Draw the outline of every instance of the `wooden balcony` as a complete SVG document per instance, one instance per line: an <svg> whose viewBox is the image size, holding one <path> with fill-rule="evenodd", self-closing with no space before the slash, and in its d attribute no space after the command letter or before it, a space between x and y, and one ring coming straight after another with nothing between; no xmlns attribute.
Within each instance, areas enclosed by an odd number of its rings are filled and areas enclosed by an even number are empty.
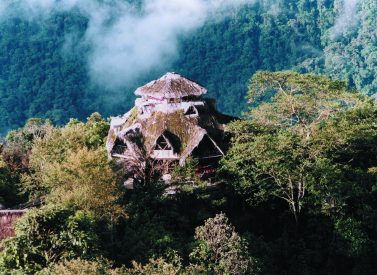
<svg viewBox="0 0 377 275"><path fill-rule="evenodd" d="M168 160L172 160L179 159L179 158L178 154L174 153L174 151L172 150L154 150L151 156L154 159Z"/></svg>

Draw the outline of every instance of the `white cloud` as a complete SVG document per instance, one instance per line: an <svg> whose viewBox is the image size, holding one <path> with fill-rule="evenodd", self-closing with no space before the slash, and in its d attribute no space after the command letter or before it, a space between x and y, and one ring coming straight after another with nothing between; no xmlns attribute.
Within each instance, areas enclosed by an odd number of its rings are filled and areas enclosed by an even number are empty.
<svg viewBox="0 0 377 275"><path fill-rule="evenodd" d="M169 64L177 54L177 47L179 38L203 25L208 20L221 18L228 9L251 3L256 0L144 0L143 9L138 11L123 0L104 0L100 1L88 0L21 0L22 15L32 20L36 18L44 18L58 11L66 11L74 8L78 9L89 18L89 25L83 43L91 49L88 56L89 74L96 83L111 89L120 88L132 80L146 72L161 65ZM0 0L4 1L15 1L13 0Z"/></svg>
<svg viewBox="0 0 377 275"><path fill-rule="evenodd" d="M359 20L357 12L359 0L343 0L342 5L342 11L338 18L337 18L334 26L331 30L331 34L332 38L335 38L344 34L349 30L358 25Z"/></svg>
<svg viewBox="0 0 377 275"><path fill-rule="evenodd" d="M150 0L145 2L143 14L140 16L128 11L129 7L118 4L117 10L123 10L109 26L105 24L107 17L114 12L103 10L103 13L91 13L91 23L86 36L87 40L92 47L92 51L89 57L89 62L92 78L109 88L118 88L145 72L159 66L168 64L177 54L177 46L179 37L200 27L216 13L221 12L230 7L251 2L242 0L235 1L227 0L184 0Z"/></svg>

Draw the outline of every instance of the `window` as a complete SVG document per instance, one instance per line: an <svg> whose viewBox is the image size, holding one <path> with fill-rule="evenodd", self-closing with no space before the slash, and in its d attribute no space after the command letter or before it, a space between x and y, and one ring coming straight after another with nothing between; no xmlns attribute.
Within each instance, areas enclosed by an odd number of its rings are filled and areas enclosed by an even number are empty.
<svg viewBox="0 0 377 275"><path fill-rule="evenodd" d="M127 145L121 140L118 137L115 142L114 146L111 153L114 155L123 155L127 149Z"/></svg>
<svg viewBox="0 0 377 275"><path fill-rule="evenodd" d="M185 115L190 116L197 116L198 114L198 110L193 106L191 106L186 110Z"/></svg>
<svg viewBox="0 0 377 275"><path fill-rule="evenodd" d="M181 149L181 142L179 137L172 133L168 131L165 131L157 140L155 145L154 150L171 150L175 152L173 153L179 153Z"/></svg>
<svg viewBox="0 0 377 275"><path fill-rule="evenodd" d="M192 155L195 158L201 159L212 158L217 158L222 156L223 155L219 148L215 145L214 141L211 140L208 136L209 135L205 135L202 140L197 147L193 150Z"/></svg>
<svg viewBox="0 0 377 275"><path fill-rule="evenodd" d="M164 135L162 135L157 139L156 143L155 148L155 150L171 150L173 149L170 143Z"/></svg>

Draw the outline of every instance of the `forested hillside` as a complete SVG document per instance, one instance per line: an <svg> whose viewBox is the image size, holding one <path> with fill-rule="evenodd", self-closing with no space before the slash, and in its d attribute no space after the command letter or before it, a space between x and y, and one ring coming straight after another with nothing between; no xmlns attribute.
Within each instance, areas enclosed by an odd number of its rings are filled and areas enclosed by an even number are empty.
<svg viewBox="0 0 377 275"><path fill-rule="evenodd" d="M109 125L98 113L94 113L84 122L73 119L63 127L52 126L51 122L39 119L30 120L24 127L10 132L0 150L0 203L6 207L14 207L20 203L41 203L39 207L30 208L16 224L16 235L0 243L0 274L112 274L121 275L144 274L353 274L376 274L377 220L377 105L374 100L348 88L344 82L330 80L323 76L285 72L259 72L252 78L247 99L250 105L274 91L270 101L252 109L246 119L233 121L227 127L232 137L229 150L221 161L215 177L210 183L198 176L196 159L186 160L186 165L173 170L169 184L170 194L166 189L167 183L155 176L162 171L148 158L133 160L131 155L123 160L110 160L104 147ZM136 162L138 169L138 180L132 191L124 187L124 181Z"/></svg>
<svg viewBox="0 0 377 275"><path fill-rule="evenodd" d="M16 210L14 227L1 226L0 235L0 274L94 274L132 275L137 274L342 274L377 274L377 0L86 0L0 0L0 214L9 226ZM110 124L108 116L126 113L134 103L134 89L168 71L175 71L200 83L209 90L208 96L216 98L220 111L243 117L223 116L227 124L205 109L214 101L200 99L203 90L190 82L172 82L172 74L162 82L149 86L148 99L120 119L116 118ZM176 111L184 125L177 122L164 100L180 106ZM154 102L155 89L164 96L156 108L146 106ZM142 127L160 130L155 139L141 131ZM174 89L194 85L199 92L183 93ZM187 139L180 138L179 132L190 132ZM165 95L173 91L181 96L169 98ZM220 145L212 134L222 136ZM194 142L188 154L188 139ZM160 119L151 120L150 111ZM138 114L146 117L140 124ZM186 154L183 162L177 154Z"/></svg>
<svg viewBox="0 0 377 275"><path fill-rule="evenodd" d="M337 79L342 79L348 82L351 87L355 87L364 93L370 95L377 92L376 68L376 24L377 2L372 0L359 1L359 6L355 7L354 15L352 10L344 12L344 3L340 0L299 0L293 1L289 0L273 1L259 1L256 5L240 10L219 24L208 24L183 42L180 59L177 63L176 68L180 68L183 73L201 81L209 88L211 94L218 98L221 109L227 112L239 114L246 106L238 104L245 95L248 76L253 74L257 70L275 70L294 69L301 72L312 72L326 74Z"/></svg>
<svg viewBox="0 0 377 275"><path fill-rule="evenodd" d="M346 80L351 87L355 87L366 94L374 94L377 88L376 71L377 66L376 25L377 3L373 0L362 0L352 9L344 9L343 0L260 0L253 4L246 5L234 10L223 18L210 20L202 27L180 37L179 53L176 59L167 58L153 73L149 70L120 89L109 91L104 87L94 84L89 77L86 56L90 50L90 45L83 45L75 48L71 46L79 43L88 27L88 18L77 10L57 12L45 19L32 19L21 15L0 20L0 130L3 134L10 129L22 126L28 117L46 117L59 124L66 123L70 117L84 118L94 111L101 111L105 116L122 113L132 105L134 89L146 80L155 78L165 71L175 71L199 81L209 89L209 95L217 98L220 110L233 114L239 114L247 108L243 100L246 94L248 78L258 70L275 70L294 69L301 72L324 73L334 78Z"/></svg>

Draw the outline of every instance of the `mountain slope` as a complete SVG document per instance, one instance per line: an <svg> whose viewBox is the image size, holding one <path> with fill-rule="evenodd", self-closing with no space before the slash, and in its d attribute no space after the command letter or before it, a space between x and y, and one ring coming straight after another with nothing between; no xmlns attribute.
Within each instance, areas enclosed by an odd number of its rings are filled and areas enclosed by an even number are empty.
<svg viewBox="0 0 377 275"><path fill-rule="evenodd" d="M175 71L198 81L209 89L209 95L217 98L220 110L232 114L239 114L246 109L245 97L248 80L257 70L276 70L295 69L301 72L325 73L333 77L347 80L349 84L368 94L374 94L377 90L377 40L375 19L377 15L377 3L372 0L366 0L359 4L346 22L342 22L344 15L342 0L260 0L256 5L248 5L227 15L224 19L208 22L202 27L189 35L181 35L179 49L179 57L173 62L167 60L163 65L133 81L124 88L111 92L90 82L86 57L90 51L90 45L78 46L74 52L70 46L77 44L83 37L88 27L88 18L78 12L57 13L42 21L19 18L3 20L0 24L0 114L0 132L4 133L9 129L19 127L30 117L46 117L59 124L65 123L70 117L84 118L96 109L106 115L122 113L132 105L134 89L150 79L154 79L167 71Z"/></svg>

